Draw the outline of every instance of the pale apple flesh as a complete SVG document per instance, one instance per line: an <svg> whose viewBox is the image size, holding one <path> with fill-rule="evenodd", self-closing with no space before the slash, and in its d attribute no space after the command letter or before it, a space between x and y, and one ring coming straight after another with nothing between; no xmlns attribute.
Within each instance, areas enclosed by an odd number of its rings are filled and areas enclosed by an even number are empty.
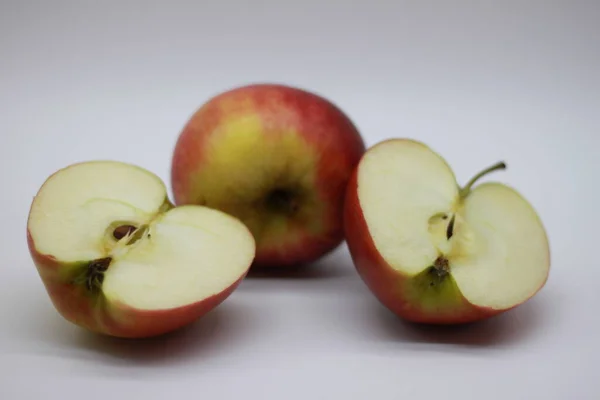
<svg viewBox="0 0 600 400"><path fill-rule="evenodd" d="M171 207L163 182L150 172L128 164L108 161L98 161L72 165L51 176L44 184L33 201L28 222L28 242L35 264L57 310L68 320L93 331L121 337L148 337L168 332L193 322L227 298L247 273L254 257L254 240L247 227L238 220L219 211L199 206Z"/></svg>
<svg viewBox="0 0 600 400"><path fill-rule="evenodd" d="M532 206L514 189L499 183L484 183L473 188L474 180L461 190L450 167L439 155L423 144L412 140L395 139L383 142L370 149L362 159L350 184L346 208L347 241L359 273L378 298L393 311L409 320L436 323L470 322L503 312L525 302L540 290L547 280L550 262L548 241L544 227ZM369 237L360 236L357 232L367 232ZM502 163L491 169L503 168Z"/></svg>

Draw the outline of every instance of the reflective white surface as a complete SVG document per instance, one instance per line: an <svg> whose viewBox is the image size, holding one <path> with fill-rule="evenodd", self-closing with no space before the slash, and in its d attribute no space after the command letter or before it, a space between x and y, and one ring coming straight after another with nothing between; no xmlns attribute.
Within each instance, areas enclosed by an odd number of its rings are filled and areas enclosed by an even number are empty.
<svg viewBox="0 0 600 400"><path fill-rule="evenodd" d="M591 1L466 2L350 1L220 1L79 2L5 1L0 4L0 144L2 276L0 280L0 399L116 399L139 395L144 398L357 399L599 399L600 391L596 363L598 356L600 258L598 254L600 143L600 5ZM513 185L533 203L548 229L552 252L551 276L543 292L522 307L491 321L459 329L422 329L400 322L378 304L357 276L344 245L306 272L293 277L250 278L217 310L190 328L169 337L137 343L97 338L63 321L54 310L29 257L24 234L30 200L47 176L63 166L82 160L108 158L132 162L154 171L168 182L171 150L182 125L200 104L219 91L258 80L282 82L316 91L340 105L358 125L369 146L387 137L406 136L425 141L446 158L462 182L485 166L504 159L509 169L492 177Z"/></svg>

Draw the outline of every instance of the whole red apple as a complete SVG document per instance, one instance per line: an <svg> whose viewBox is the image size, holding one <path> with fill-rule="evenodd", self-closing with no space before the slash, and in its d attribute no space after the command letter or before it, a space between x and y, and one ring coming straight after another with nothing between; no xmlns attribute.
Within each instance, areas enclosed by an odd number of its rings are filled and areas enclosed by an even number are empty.
<svg viewBox="0 0 600 400"><path fill-rule="evenodd" d="M478 174L463 187L459 187L453 172L444 159L423 143L407 139L390 139L375 145L364 154L349 183L345 208L345 227L347 243L357 270L369 289L386 307L401 317L414 322L449 324L470 322L486 318L509 310L533 297L546 283L550 265L549 243L542 222L529 202L514 189L504 184L490 182L475 186L476 181L491 171L505 168L505 163L499 163Z"/></svg>
<svg viewBox="0 0 600 400"><path fill-rule="evenodd" d="M228 90L210 99L195 112L181 132L173 153L171 175L175 204L200 204L223 211L238 218L246 224L254 236L257 245L255 266L282 267L307 263L315 260L337 247L343 240L343 208L346 186L353 170L365 149L362 138L353 122L337 107L325 98L302 89L276 84L255 84Z"/></svg>

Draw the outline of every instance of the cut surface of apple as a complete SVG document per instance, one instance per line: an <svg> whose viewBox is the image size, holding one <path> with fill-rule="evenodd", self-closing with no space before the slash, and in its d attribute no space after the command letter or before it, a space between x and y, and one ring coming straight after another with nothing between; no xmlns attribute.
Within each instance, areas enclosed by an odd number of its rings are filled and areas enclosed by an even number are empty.
<svg viewBox="0 0 600 400"><path fill-rule="evenodd" d="M465 303L489 311L510 309L532 297L546 282L550 263L549 246L545 230L535 210L517 191L501 183L485 183L474 187L474 183L486 173L506 167L503 163L497 164L477 176L462 189L458 185L453 172L444 159L425 145L413 140L397 139L383 142L368 150L357 169L356 194L364 223L377 253L392 273L402 277L401 282L388 281L397 288L380 288L387 283L377 282L377 274L367 270L381 268L375 261L362 263L359 267L373 290L384 292L385 302L393 302L393 291L398 292L398 310L403 309L414 319L425 321L450 320L465 310ZM358 253L361 239L350 237L349 246ZM473 318L479 317L478 312L472 312ZM356 236L349 232L346 236Z"/></svg>
<svg viewBox="0 0 600 400"><path fill-rule="evenodd" d="M199 206L172 207L162 181L152 173L133 165L110 161L93 161L73 165L58 171L46 181L33 201L28 222L28 236L31 251L41 276L56 306L68 319L92 329L109 333L115 329L118 336L144 336L148 333L160 333L177 327L157 321L157 329L147 320L144 328L134 326L139 313L146 318L154 312L158 320L170 312L181 312L174 325L188 323L213 307L215 298L228 295L246 273L253 260L255 248L254 240L248 229L237 219L219 211ZM211 306L203 303L211 298Z"/></svg>

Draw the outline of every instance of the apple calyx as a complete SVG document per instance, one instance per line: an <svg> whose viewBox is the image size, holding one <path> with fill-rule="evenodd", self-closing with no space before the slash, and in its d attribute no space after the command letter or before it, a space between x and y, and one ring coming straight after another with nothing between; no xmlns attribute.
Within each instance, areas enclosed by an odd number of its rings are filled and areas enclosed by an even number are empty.
<svg viewBox="0 0 600 400"><path fill-rule="evenodd" d="M499 170L503 170L507 168L506 162L501 161L485 169L473 177L464 187L460 189L460 197L465 198L470 192L472 187L479 179L488 174L495 171Z"/></svg>
<svg viewBox="0 0 600 400"><path fill-rule="evenodd" d="M294 192L288 189L275 189L268 194L266 200L266 205L268 209L275 213L282 214L287 216L291 216L297 213L299 209L300 205L298 201L297 197Z"/></svg>
<svg viewBox="0 0 600 400"><path fill-rule="evenodd" d="M449 274L450 272L450 267L448 259L442 256L439 256L434 262L433 266L432 267L437 275L438 275L438 277L442 278Z"/></svg>
<svg viewBox="0 0 600 400"><path fill-rule="evenodd" d="M81 274L76 277L73 281L73 284L84 286L87 291L93 294L99 294L104 278L104 274L108 269L112 261L112 257L104 257L90 261L84 268Z"/></svg>

